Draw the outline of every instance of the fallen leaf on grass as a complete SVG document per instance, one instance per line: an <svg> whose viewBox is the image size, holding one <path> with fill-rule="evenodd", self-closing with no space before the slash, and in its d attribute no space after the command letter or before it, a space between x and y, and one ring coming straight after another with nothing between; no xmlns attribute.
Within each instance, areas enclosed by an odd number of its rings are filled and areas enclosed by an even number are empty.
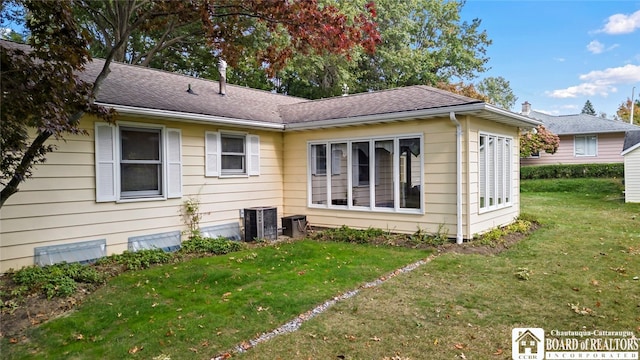
<svg viewBox="0 0 640 360"><path fill-rule="evenodd" d="M128 351L130 354L134 354L142 350L143 350L144 347L143 346L139 347L138 346L134 346L134 347L128 350Z"/></svg>
<svg viewBox="0 0 640 360"><path fill-rule="evenodd" d="M463 349L465 347L464 344L458 343L454 345L456 349Z"/></svg>
<svg viewBox="0 0 640 360"><path fill-rule="evenodd" d="M18 343L18 340L16 338L12 338L8 341L12 344L14 344Z"/></svg>
<svg viewBox="0 0 640 360"><path fill-rule="evenodd" d="M568 303L570 304L566 304L576 313L582 315L588 315L595 316L595 314L593 310L589 308L585 307L580 307L579 304L574 304Z"/></svg>
<svg viewBox="0 0 640 360"><path fill-rule="evenodd" d="M78 340L83 340L84 338L83 334L76 334L75 339Z"/></svg>
<svg viewBox="0 0 640 360"><path fill-rule="evenodd" d="M356 339L356 337L352 335L345 335L345 338L349 340L350 341L355 341Z"/></svg>
<svg viewBox="0 0 640 360"><path fill-rule="evenodd" d="M376 336L373 337L369 339L372 340L376 342L378 342L382 340Z"/></svg>
<svg viewBox="0 0 640 360"><path fill-rule="evenodd" d="M503 353L503 349L499 348L496 350L497 351L492 354L494 355L502 355Z"/></svg>

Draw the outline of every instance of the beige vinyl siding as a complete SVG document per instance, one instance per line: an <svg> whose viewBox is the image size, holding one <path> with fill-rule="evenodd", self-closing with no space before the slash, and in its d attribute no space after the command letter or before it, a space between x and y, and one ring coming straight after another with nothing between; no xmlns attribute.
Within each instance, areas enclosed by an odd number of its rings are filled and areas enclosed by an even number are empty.
<svg viewBox="0 0 640 360"><path fill-rule="evenodd" d="M465 139L468 139L469 149L467 157L471 160L462 166L466 166L469 174L469 181L467 190L469 202L467 203L466 210L467 222L468 226L465 232L465 238L471 237L476 234L480 234L493 228L505 225L511 223L520 214L519 177L519 151L518 132L516 128L505 126L499 124L471 118L467 118L465 123L467 126L465 130ZM479 172L478 168L479 146L479 136L480 132L510 137L512 138L511 145L512 149L511 178L512 183L511 190L511 205L500 209L480 213L479 194Z"/></svg>
<svg viewBox="0 0 640 360"><path fill-rule="evenodd" d="M564 164L606 163L619 163L623 162L623 158L620 154L624 143L624 132L620 133L613 133L591 134L597 136L597 156L575 156L574 153L575 148L574 135L564 135L560 136L560 144L556 153L552 154L541 152L539 158L525 158L521 159L521 165L541 165Z"/></svg>
<svg viewBox="0 0 640 360"><path fill-rule="evenodd" d="M634 202L640 203L640 148L636 148L636 149L624 155L625 190L625 202Z"/></svg>
<svg viewBox="0 0 640 360"><path fill-rule="evenodd" d="M455 197L455 127L447 117L438 119L420 120L398 123L348 127L344 128L289 132L285 133L284 170L284 186L286 190L284 196L284 215L306 215L310 225L321 227L337 227L344 225L356 228L374 227L402 233L412 233L420 229L435 233L441 223L448 228L450 233L455 232L456 220ZM326 209L308 207L307 176L308 142L327 140L331 141L404 135L421 133L424 141L424 214L398 213L366 210Z"/></svg>
<svg viewBox="0 0 640 360"><path fill-rule="evenodd" d="M2 208L0 224L0 272L33 264L34 247L64 244L89 240L106 239L107 254L118 253L127 249L128 237L146 235L187 229L179 214L183 203L189 197L198 198L203 215L200 223L202 227L240 221L240 208L260 206L276 206L280 217L283 209L282 145L283 135L279 132L270 132L250 130L245 132L260 136L260 175L222 178L204 177L204 131L243 130L167 121L151 121L139 118L122 118L118 121L146 123L181 129L182 135L182 171L183 175L182 198L147 201L107 202L95 203L95 191L94 120L86 117L80 125L89 132L90 136L73 135L68 137L66 142L56 142L58 149L47 156L47 162L36 167L32 178L21 184L20 191L11 197Z"/></svg>

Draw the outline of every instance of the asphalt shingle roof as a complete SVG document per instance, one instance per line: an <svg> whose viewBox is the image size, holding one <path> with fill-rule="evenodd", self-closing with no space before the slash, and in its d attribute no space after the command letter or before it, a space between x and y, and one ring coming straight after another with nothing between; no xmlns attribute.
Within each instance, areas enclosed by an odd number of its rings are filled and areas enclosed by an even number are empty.
<svg viewBox="0 0 640 360"><path fill-rule="evenodd" d="M367 93L363 93L325 99L297 103L281 107L281 113L286 122L292 123L325 120L402 112L478 103L482 103L482 101L427 86L417 85Z"/></svg>
<svg viewBox="0 0 640 360"><path fill-rule="evenodd" d="M640 144L640 130L637 130L633 131L628 131L625 133L625 137L623 147L623 152L629 149L638 144Z"/></svg>
<svg viewBox="0 0 640 360"><path fill-rule="evenodd" d="M601 133L610 133L640 130L639 126L633 125L619 120L607 119L585 114L578 114L555 116L536 111L531 111L527 116L541 121L548 130L558 135L584 134Z"/></svg>
<svg viewBox="0 0 640 360"><path fill-rule="evenodd" d="M513 126L532 126L536 123L520 115L492 107L488 110L482 101L431 87L420 85L318 100L309 100L230 84L226 84L226 95L219 95L219 82L143 67L113 62L110 66L111 72L105 80L97 97L97 102L115 106L168 111L177 113L201 115L231 119L249 120L257 123L278 124L282 125L291 124L312 123L316 121L357 118L372 115L398 114L443 108L442 113L447 115L451 107L468 105L477 106L480 115L488 119L507 123ZM104 65L104 59L94 59L80 75L83 80L93 82ZM0 40L3 47L19 48L29 52L29 46ZM190 86L193 92L187 92Z"/></svg>

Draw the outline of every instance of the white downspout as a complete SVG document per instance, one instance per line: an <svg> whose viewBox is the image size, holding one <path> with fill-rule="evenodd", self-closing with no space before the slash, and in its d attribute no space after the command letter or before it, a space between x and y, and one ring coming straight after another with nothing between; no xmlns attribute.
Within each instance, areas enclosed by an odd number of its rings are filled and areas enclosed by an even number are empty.
<svg viewBox="0 0 640 360"><path fill-rule="evenodd" d="M463 244L462 219L462 152L461 154L462 146L462 128L460 123L457 119L454 112L450 112L450 119L456 126L456 215L457 219L456 234L456 244Z"/></svg>

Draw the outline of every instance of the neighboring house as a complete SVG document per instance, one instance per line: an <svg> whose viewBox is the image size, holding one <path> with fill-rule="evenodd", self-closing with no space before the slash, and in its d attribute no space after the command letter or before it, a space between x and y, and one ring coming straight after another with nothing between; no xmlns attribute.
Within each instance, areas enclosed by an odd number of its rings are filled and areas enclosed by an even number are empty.
<svg viewBox="0 0 640 360"><path fill-rule="evenodd" d="M518 130L539 126L539 121L470 98L426 86L416 86L312 101L145 68L114 63L96 101L118 111L116 127L86 115L80 123L90 136L70 135L65 141L53 142L58 146L1 209L0 232L0 272L27 265L66 261L88 261L104 255L157 246L166 249L178 248L186 226L180 214L186 200L193 198L200 202L201 230L208 235L236 234L244 208L275 207L279 216L305 215L312 226L327 227L381 228L400 233L412 233L420 229L436 233L443 225L458 242L514 220L520 214ZM82 76L92 80L104 63L96 58Z"/></svg>
<svg viewBox="0 0 640 360"><path fill-rule="evenodd" d="M594 163L622 163L623 159L620 154L624 141L626 131L640 130L639 126L626 123L622 121L602 118L586 114L579 114L555 116L531 110L531 104L524 102L521 114L542 122L545 127L560 138L560 143L556 154L550 154L543 152L530 157L521 159L521 165L579 164Z"/></svg>
<svg viewBox="0 0 640 360"><path fill-rule="evenodd" d="M625 202L636 202L640 203L640 130L636 131L630 131L626 133L622 154L624 159L625 187Z"/></svg>

